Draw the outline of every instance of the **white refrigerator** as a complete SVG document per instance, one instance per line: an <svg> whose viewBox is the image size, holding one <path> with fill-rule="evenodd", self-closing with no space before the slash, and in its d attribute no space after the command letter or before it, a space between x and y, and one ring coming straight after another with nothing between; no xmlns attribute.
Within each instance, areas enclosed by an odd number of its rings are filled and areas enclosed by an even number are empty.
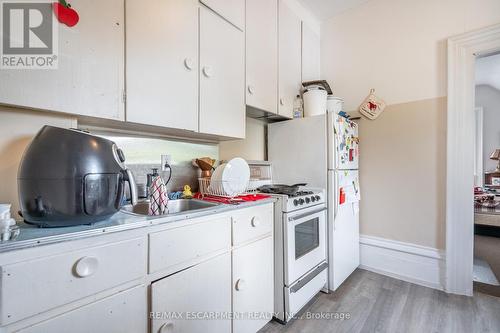
<svg viewBox="0 0 500 333"><path fill-rule="evenodd" d="M305 182L310 187L326 188L328 204L328 221L327 226L328 244L329 280L329 289L336 290L359 265L359 211L360 191L358 167L359 151L358 124L333 113L270 124L268 128L268 156L273 166L273 179L275 183L293 184Z"/></svg>

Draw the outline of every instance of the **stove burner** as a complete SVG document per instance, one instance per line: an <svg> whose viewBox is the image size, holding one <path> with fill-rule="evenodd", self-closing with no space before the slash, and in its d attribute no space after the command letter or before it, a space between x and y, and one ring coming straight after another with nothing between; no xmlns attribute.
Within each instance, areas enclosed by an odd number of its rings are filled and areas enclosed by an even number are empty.
<svg viewBox="0 0 500 333"><path fill-rule="evenodd" d="M278 184L272 185L264 185L258 188L259 191L263 193L275 194L294 195L296 194L294 193L300 192L299 187L308 185L304 183L299 183L301 184L287 185Z"/></svg>

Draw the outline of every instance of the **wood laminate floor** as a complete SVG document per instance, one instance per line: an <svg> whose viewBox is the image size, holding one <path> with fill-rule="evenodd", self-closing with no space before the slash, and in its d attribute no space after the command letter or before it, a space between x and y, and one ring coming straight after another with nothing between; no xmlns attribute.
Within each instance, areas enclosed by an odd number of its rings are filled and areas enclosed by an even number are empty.
<svg viewBox="0 0 500 333"><path fill-rule="evenodd" d="M320 293L310 304L302 314L302 318L294 320L285 326L273 321L265 326L259 333L269 333L288 332L292 333L353 332L380 332L384 333L395 332L401 333L412 332L418 333L437 332L463 333L484 332L500 332L500 298L479 293L475 293L473 297L450 295L440 291L416 285L367 271L358 269L351 276L336 292L329 294ZM340 314L349 315L351 319L305 319L312 316L318 317L322 314L333 317Z"/></svg>

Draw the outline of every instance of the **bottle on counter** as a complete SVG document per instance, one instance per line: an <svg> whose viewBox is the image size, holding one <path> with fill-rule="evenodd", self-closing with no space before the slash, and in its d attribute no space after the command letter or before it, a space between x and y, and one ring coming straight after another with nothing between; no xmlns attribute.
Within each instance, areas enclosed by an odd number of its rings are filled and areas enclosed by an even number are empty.
<svg viewBox="0 0 500 333"><path fill-rule="evenodd" d="M302 118L304 117L303 102L303 101L300 95L297 95L294 100L293 105L293 118Z"/></svg>

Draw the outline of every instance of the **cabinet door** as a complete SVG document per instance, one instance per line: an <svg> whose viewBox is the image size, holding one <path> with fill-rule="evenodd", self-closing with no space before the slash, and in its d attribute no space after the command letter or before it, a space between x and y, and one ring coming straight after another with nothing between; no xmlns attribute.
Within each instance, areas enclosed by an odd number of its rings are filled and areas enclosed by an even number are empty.
<svg viewBox="0 0 500 333"><path fill-rule="evenodd" d="M199 0L204 4L233 24L239 28L239 29L244 30L245 26L245 0Z"/></svg>
<svg viewBox="0 0 500 333"><path fill-rule="evenodd" d="M302 81L320 80L320 36L314 31L304 22L302 22Z"/></svg>
<svg viewBox="0 0 500 333"><path fill-rule="evenodd" d="M231 256L227 253L153 283L152 288L152 316L151 321L152 333L164 333L169 332L184 333L195 332L218 333L231 332L231 322L228 315L231 310ZM210 318L209 314L216 314L226 318Z"/></svg>
<svg viewBox="0 0 500 333"><path fill-rule="evenodd" d="M279 114L285 117L293 118L293 102L295 97L300 93L301 83L301 20L287 5L283 0L280 0L279 5L279 107L278 105Z"/></svg>
<svg viewBox="0 0 500 333"><path fill-rule="evenodd" d="M249 106L277 114L278 67L278 7L277 0L247 0L246 5L246 77L247 83L246 96L246 102Z"/></svg>
<svg viewBox="0 0 500 333"><path fill-rule="evenodd" d="M244 41L244 33L239 30L203 6L200 11L200 132L210 134L239 138L245 138L245 102L244 89L245 84Z"/></svg>
<svg viewBox="0 0 500 333"><path fill-rule="evenodd" d="M40 323L15 332L24 333L38 333L42 332L59 333L64 333L68 332L77 333L85 333L89 332L98 333L119 333L124 332L147 333L147 298L146 287L143 285L117 294L90 304Z"/></svg>
<svg viewBox="0 0 500 333"><path fill-rule="evenodd" d="M272 319L274 308L274 283L273 260L273 237L266 238L237 249L233 250L233 310L234 314L233 327L233 333L256 332ZM255 318L248 317L249 314L258 314L259 317Z"/></svg>
<svg viewBox="0 0 500 333"><path fill-rule="evenodd" d="M0 69L0 103L30 108L62 112L72 114L120 120L124 120L124 107L122 99L124 84L124 0L71 0L71 6L78 11L80 20L76 26L70 28L63 24L57 23L58 31L58 68L52 70Z"/></svg>
<svg viewBox="0 0 500 333"><path fill-rule="evenodd" d="M198 10L199 6L197 0L149 0L146 5L143 0L127 0L126 6L127 22L127 46L126 50L127 62L126 66L127 80L127 121L173 128L185 129L194 131L198 131Z"/></svg>

